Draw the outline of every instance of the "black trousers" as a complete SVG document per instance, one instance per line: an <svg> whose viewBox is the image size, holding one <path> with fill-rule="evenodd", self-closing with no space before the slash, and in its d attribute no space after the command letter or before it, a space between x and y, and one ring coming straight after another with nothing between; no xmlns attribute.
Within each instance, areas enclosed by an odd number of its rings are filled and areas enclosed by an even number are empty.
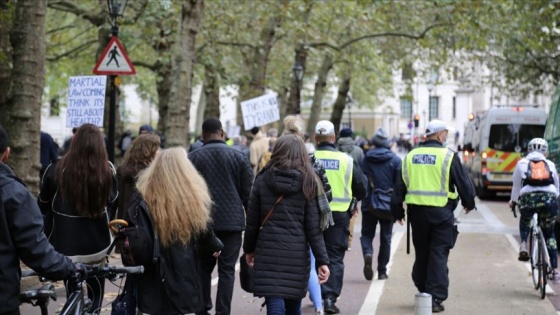
<svg viewBox="0 0 560 315"><path fill-rule="evenodd" d="M15 309L17 310L6 312L4 312L0 313L0 315L20 315L20 313L19 309Z"/></svg>
<svg viewBox="0 0 560 315"><path fill-rule="evenodd" d="M235 266L239 258L240 250L242 242L242 231L215 231L216 236L223 242L224 246L218 259L214 258L211 252L201 251L201 277L205 311L197 313L197 315L208 314L208 311L212 309L211 288L212 273L217 263L218 265L218 273L219 277L216 300L215 315L229 315L231 312L231 304L233 293L235 278Z"/></svg>
<svg viewBox="0 0 560 315"><path fill-rule="evenodd" d="M344 257L348 247L349 226L350 218L349 211L339 212L334 211L332 212L334 223L335 224L324 231L324 237L325 245L330 262L329 266L330 274L328 281L321 285L322 299L331 298L335 300L340 294L343 286L344 270Z"/></svg>
<svg viewBox="0 0 560 315"><path fill-rule="evenodd" d="M419 292L425 292L431 294L433 298L443 301L447 299L448 295L449 280L448 273L448 258L450 250L454 245L455 240L454 229L454 218L452 210L448 208L422 207L412 206L410 210L409 218L412 230L412 237L416 255L412 273L412 279Z"/></svg>

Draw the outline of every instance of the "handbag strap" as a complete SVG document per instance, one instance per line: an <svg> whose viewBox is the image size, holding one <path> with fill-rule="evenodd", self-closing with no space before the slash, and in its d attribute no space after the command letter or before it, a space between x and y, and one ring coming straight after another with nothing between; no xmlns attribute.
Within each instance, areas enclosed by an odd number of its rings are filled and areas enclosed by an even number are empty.
<svg viewBox="0 0 560 315"><path fill-rule="evenodd" d="M262 229L264 225L269 218L273 212L278 203L284 198L284 195L280 195L273 206L271 208L267 213L265 217L262 221L260 228L261 229Z"/></svg>

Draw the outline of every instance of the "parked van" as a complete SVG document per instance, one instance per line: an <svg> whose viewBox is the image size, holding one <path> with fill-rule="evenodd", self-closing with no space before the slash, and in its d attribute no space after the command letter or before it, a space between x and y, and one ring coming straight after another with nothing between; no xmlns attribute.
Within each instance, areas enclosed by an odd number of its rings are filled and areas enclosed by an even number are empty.
<svg viewBox="0 0 560 315"><path fill-rule="evenodd" d="M467 124L465 132L466 137L463 149L463 157L464 165L467 169L475 186L478 197L484 199L495 196L496 192L510 192L512 185L512 175L518 161L527 151L528 142L533 138L543 136L547 117L545 110L531 105L496 105L485 111L476 113L473 117L473 121Z"/></svg>
<svg viewBox="0 0 560 315"><path fill-rule="evenodd" d="M560 170L560 108L559 104L560 100L560 85L556 90L552 98L552 103L550 107L548 118L544 135L544 139L548 141L549 147L549 153L548 158L556 164L557 170Z"/></svg>

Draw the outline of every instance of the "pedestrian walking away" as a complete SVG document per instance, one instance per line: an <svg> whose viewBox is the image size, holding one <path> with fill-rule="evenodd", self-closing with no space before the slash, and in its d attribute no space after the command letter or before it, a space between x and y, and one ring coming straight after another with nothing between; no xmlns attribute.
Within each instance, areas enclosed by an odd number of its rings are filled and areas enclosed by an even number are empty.
<svg viewBox="0 0 560 315"><path fill-rule="evenodd" d="M538 213L538 221L546 241L547 249L549 254L551 267L553 271L552 276L554 280L557 273L557 263L558 257L557 242L554 232L554 227L556 219L558 215L558 207L557 200L559 193L559 181L557 171L554 162L547 159L548 151L548 145L547 141L541 138L534 138L528 144L528 155L519 160L513 174L513 183L509 205L513 207L514 203L518 203L520 215L519 228L521 240L518 259L521 261L529 261L529 256L527 242L531 227L531 220L534 214Z"/></svg>
<svg viewBox="0 0 560 315"><path fill-rule="evenodd" d="M45 218L45 230L51 244L59 251L68 256L75 262L94 264L102 262L105 258L111 242L111 236L108 228L109 214L108 208L118 197L116 171L108 159L103 136L99 128L91 124L85 124L79 127L73 139L68 152L64 157L48 166L42 181L38 200L39 206ZM92 301L92 313L96 314L100 312L104 293L105 277L94 277L86 280L88 291L88 296ZM71 294L67 286L67 295Z"/></svg>
<svg viewBox="0 0 560 315"><path fill-rule="evenodd" d="M371 144L375 147L367 151L362 163L362 168L368 179L368 189L366 198L362 202L362 224L360 241L364 260L364 267L363 272L366 280L373 280L372 262L373 258L373 242L376 232L376 228L379 223L380 229L380 243L377 262L378 280L384 280L388 278L387 271L387 265L390 257L392 232L394 220L391 211L391 203L390 205L394 182L401 174L401 158L389 149L388 135L383 128L379 128L371 140Z"/></svg>
<svg viewBox="0 0 560 315"><path fill-rule="evenodd" d="M450 251L454 246L458 235L453 213L460 197L463 208L467 214L475 208L475 192L474 187L456 152L446 147L446 142L449 129L443 121L433 120L428 123L426 130L426 140L407 154L402 165L402 176L398 176L395 183L391 203L392 212L395 219L402 225L405 218L403 202L407 204L412 232L412 237L415 250L415 260L412 272L412 279L419 292L428 293L432 296L432 312L439 312L444 311L443 301L447 300L449 283L447 262Z"/></svg>
<svg viewBox="0 0 560 315"><path fill-rule="evenodd" d="M247 215L247 224L243 246L248 265L255 269L254 296L265 297L268 315L301 315L301 299L306 296L310 264L309 246L316 258L319 282L324 283L329 277L328 258L321 228L321 215L318 209L316 195L318 182L313 168L308 158L307 151L302 138L292 133L278 138L273 150L271 159L255 179Z"/></svg>
<svg viewBox="0 0 560 315"><path fill-rule="evenodd" d="M341 312L335 304L342 291L344 272L344 257L348 248L349 226L353 206L352 199L360 200L364 198L366 194L367 179L358 165L348 154L339 151L335 146L335 134L334 125L329 121L324 120L318 122L315 128L315 139L318 145L315 155L322 163L326 171L328 180L332 190L332 199L330 203L334 224L324 231L325 244L329 258L329 269L331 273L330 279L321 286L325 314L337 314Z"/></svg>
<svg viewBox="0 0 560 315"><path fill-rule="evenodd" d="M188 154L190 160L205 180L208 186L212 200L212 228L219 239L223 242L224 246L220 256L216 259L211 251L201 252L202 280L202 288L205 310L196 314L202 315L207 314L213 307L211 296L211 287L212 273L217 263L218 267L218 285L215 303L215 310L217 315L229 315L231 311L231 304L233 293L235 277L235 266L238 260L242 242L242 233L245 228L245 209L247 209L254 175L249 161L243 153L235 148L226 145L221 122L216 118L207 118L202 125L204 145Z"/></svg>
<svg viewBox="0 0 560 315"><path fill-rule="evenodd" d="M216 237L209 226L211 202L208 186L189 160L185 149L177 147L164 150L156 156L155 160L141 173L136 184L137 190L133 197L132 205L127 212L129 217L144 216L143 222L149 222L153 229L150 236L153 241L157 234L160 256L157 268L147 268L143 274L130 275L133 284L137 286L138 308L142 313L171 315L186 314L203 311L205 307L201 285L202 265L199 257L202 252L211 252L214 257L218 257L223 245Z"/></svg>

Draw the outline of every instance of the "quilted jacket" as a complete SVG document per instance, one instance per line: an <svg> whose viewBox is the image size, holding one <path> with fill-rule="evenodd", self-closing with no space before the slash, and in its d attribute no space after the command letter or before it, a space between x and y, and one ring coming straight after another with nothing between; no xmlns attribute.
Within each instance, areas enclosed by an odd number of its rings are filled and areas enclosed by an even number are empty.
<svg viewBox="0 0 560 315"><path fill-rule="evenodd" d="M213 203L212 209L213 231L243 231L245 227L245 209L247 209L252 185L253 175L252 169L250 163L244 154L240 151L228 146L222 141L218 141L214 140L204 144L201 148L193 151L188 154L189 158L206 182L210 191Z"/></svg>
<svg viewBox="0 0 560 315"><path fill-rule="evenodd" d="M310 267L309 246L316 258L316 266L329 265L329 259L326 251L322 232L320 228L320 214L317 207L316 198L307 201L302 191L302 174L296 170L264 169L255 180L247 215L247 226L245 232L243 248L245 253L255 253L254 267L255 273L254 296L277 297L292 299L301 299L306 296ZM261 222L281 194L285 197L280 201L269 218L260 230Z"/></svg>

